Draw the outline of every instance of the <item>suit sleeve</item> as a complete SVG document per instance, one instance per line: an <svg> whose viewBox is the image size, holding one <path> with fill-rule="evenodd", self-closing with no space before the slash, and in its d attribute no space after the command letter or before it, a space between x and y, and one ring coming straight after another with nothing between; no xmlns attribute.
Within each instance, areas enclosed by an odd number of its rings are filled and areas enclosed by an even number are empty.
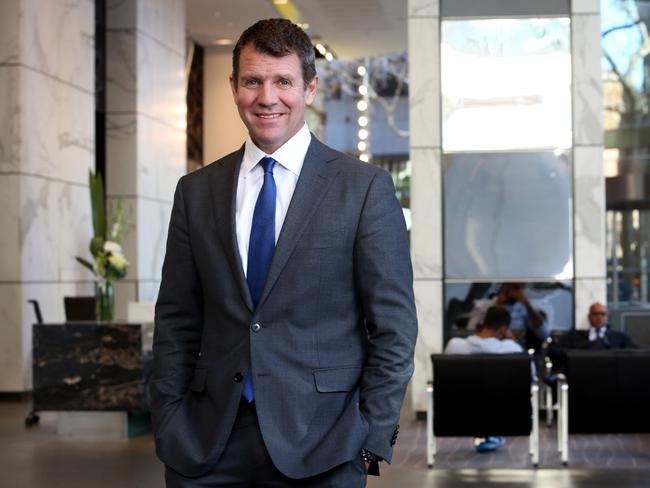
<svg viewBox="0 0 650 488"><path fill-rule="evenodd" d="M200 350L203 308L201 287L193 256L188 227L188 222L183 193L183 177L176 187L168 234L166 253L163 266L161 285L155 311L155 323L153 347L153 372L150 385L152 418L156 433L173 413L185 394Z"/></svg>
<svg viewBox="0 0 650 488"><path fill-rule="evenodd" d="M392 455L392 446L407 385L413 372L413 356L417 332L417 321L413 293L413 278L405 223L402 210L396 197L392 180L389 174L382 170L373 179L368 190L358 226L354 250L355 281L360 298L368 335L368 352L361 382L360 409L370 426L369 434L363 447L390 462Z"/></svg>

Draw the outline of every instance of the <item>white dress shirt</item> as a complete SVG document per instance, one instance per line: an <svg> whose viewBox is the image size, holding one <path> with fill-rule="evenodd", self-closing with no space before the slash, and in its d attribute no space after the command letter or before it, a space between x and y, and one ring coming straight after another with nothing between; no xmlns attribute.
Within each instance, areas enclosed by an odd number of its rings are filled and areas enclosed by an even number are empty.
<svg viewBox="0 0 650 488"><path fill-rule="evenodd" d="M249 134L246 140L244 154L238 177L236 204L236 231L238 247L245 276L247 272L249 241L255 205L264 181L264 171L258 163L263 157L270 156L277 161L273 169L273 174L276 186L275 238L276 244L298 180L311 139L311 135L305 122L301 129L283 145L272 154L266 154L254 144Z"/></svg>
<svg viewBox="0 0 650 488"><path fill-rule="evenodd" d="M599 328L591 327L590 326L589 333L589 341L591 342L595 341L599 339L604 339L607 331L607 326L603 326Z"/></svg>

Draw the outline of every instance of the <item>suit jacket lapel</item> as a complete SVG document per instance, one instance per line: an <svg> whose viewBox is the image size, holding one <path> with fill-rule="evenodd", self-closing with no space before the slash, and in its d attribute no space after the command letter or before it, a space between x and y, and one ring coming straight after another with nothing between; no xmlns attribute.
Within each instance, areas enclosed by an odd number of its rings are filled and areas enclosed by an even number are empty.
<svg viewBox="0 0 650 488"><path fill-rule="evenodd" d="M249 309L253 312L253 303L243 270L242 264L237 245L235 216L237 188L239 172L244 152L243 145L240 150L227 156L215 163L210 180L210 188L217 232L222 243L235 280L242 296L243 301Z"/></svg>
<svg viewBox="0 0 650 488"><path fill-rule="evenodd" d="M326 163L337 158L337 154L326 146L319 142L312 134L312 139L282 227L263 291L258 306L263 304L289 258L308 223L337 173L338 169Z"/></svg>

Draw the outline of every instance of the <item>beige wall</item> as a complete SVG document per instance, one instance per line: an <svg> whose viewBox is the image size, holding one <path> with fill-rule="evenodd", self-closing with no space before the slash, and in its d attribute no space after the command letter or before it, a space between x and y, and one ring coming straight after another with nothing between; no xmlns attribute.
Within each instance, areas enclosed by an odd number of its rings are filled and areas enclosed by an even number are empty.
<svg viewBox="0 0 650 488"><path fill-rule="evenodd" d="M207 164L239 148L245 139L247 132L245 127L241 121L234 103L228 78L232 70L230 48L205 48L204 57L204 163Z"/></svg>

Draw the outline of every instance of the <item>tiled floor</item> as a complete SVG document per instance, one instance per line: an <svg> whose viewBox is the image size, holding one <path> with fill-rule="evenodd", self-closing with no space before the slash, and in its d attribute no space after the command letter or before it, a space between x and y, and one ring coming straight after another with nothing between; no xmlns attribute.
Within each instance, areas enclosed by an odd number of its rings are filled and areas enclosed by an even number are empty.
<svg viewBox="0 0 650 488"><path fill-rule="evenodd" d="M446 438L440 440L436 469L428 470L425 465L425 436L424 423L404 420L392 467L384 467L382 477L369 479L368 488L448 488L477 486L578 488L589 487L650 487L650 436L600 436L572 442L575 458L570 469L557 468L548 451L549 457L538 470L527 468L526 438L510 439L508 448L499 453L480 455L474 453L469 439ZM0 488L154 488L163 486L162 467L155 457L152 439L147 435L127 440L89 441L62 439L55 434L53 414L44 414L39 425L26 431L22 420L29 409L28 402L0 402ZM587 454L577 455L582 442ZM546 436L545 443L553 436Z"/></svg>

